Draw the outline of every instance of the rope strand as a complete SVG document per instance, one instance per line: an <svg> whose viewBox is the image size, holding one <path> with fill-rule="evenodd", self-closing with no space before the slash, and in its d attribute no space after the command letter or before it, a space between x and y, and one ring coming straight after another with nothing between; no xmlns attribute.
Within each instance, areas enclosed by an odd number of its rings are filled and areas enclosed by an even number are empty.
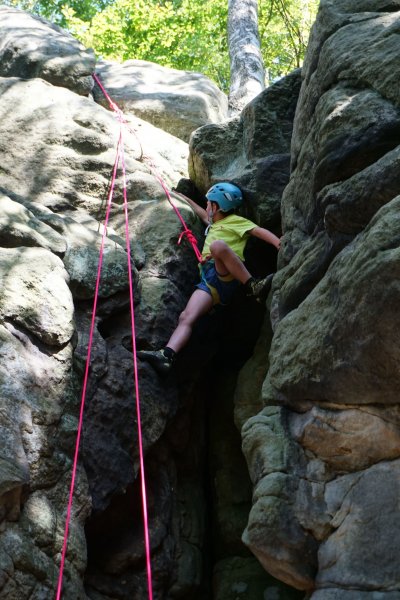
<svg viewBox="0 0 400 600"><path fill-rule="evenodd" d="M188 227L179 210L173 201L167 185L162 177L158 172L151 158L143 153L143 149L139 137L134 129L130 128L122 111L110 96L99 78L94 72L92 76L95 82L97 83L108 102L110 107L116 114L120 121L126 125L131 133L135 136L142 150L142 158L147 164L154 177L157 179L165 193L167 199L181 223L184 230L177 241L179 245L185 236L192 247L198 261L202 263L202 255L198 247L197 241L192 231Z"/></svg>
<svg viewBox="0 0 400 600"><path fill-rule="evenodd" d="M130 306L132 337L132 348L135 385L136 408L140 466L143 519L146 559L148 590L149 600L153 600L151 561L151 555L147 501L147 496L145 476L144 455L141 415L137 356L135 326L134 298L131 261L131 250L129 232L129 222L127 192L126 179L126 169L123 142L121 148L121 163L123 179L123 190L125 223L126 245L128 268L129 287L130 297Z"/></svg>
<svg viewBox="0 0 400 600"><path fill-rule="evenodd" d="M80 411L69 495L59 575L56 596L56 600L61 598L68 539L79 453L80 442L83 425L83 418L93 341L104 251L105 239L117 175L118 166L121 162L123 182L123 191L128 272L133 352L134 373L139 451L143 517L146 557L147 580L149 600L153 600L150 539L145 475L143 439L141 420L140 397L139 391L135 328L134 302L131 252L129 234L129 222L126 177L126 167L124 149L122 123L121 119L120 124L120 131L110 190L109 194L100 250L94 299L85 370L82 391Z"/></svg>
<svg viewBox="0 0 400 600"><path fill-rule="evenodd" d="M116 179L117 171L120 155L120 146L122 138L122 129L117 147L116 157L113 170L113 174L107 202L107 206L100 248L92 314L87 353L83 384L81 398L80 410L77 433L70 486L68 503L60 565L56 597L56 600L60 600L61 596L67 548L69 529L71 518L73 499L77 469L80 442L83 424L83 418L87 387L89 376L89 371L95 324L95 321L100 284L105 241L107 228Z"/></svg>

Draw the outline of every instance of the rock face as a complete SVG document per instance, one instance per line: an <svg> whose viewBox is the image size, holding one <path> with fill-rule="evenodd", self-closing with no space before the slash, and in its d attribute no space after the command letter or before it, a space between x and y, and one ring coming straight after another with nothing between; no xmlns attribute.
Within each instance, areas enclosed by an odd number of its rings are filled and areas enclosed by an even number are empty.
<svg viewBox="0 0 400 600"><path fill-rule="evenodd" d="M311 36L293 134L290 183L285 190L282 209L284 234L279 271L274 280L271 312L274 332L269 358L270 366L261 391L266 408L243 426L243 445L254 487L253 506L243 539L270 573L300 589L313 591L311 600L397 598L400 587L397 559L399 508L397 500L400 450L398 393L400 356L397 342L399 285L399 229L400 181L398 163L400 105L398 84L397 35L400 29L400 2L323 1Z"/></svg>
<svg viewBox="0 0 400 600"><path fill-rule="evenodd" d="M272 336L269 314L265 321L259 313L254 338L249 350L252 351L256 337L261 334L253 355L245 365L239 375L231 373L213 383L213 401L210 410L210 464L214 497L213 523L217 532L214 552L217 560L214 570L213 587L215 598L276 598L280 600L299 599L304 595L260 573L260 563L271 572L271 566L257 552L258 564L240 542L240 536L246 524L251 506L250 482L243 465L238 431L247 420L259 412L263 406L260 390L268 369L268 352ZM203 193L216 181L229 179L243 188L245 199L243 213L256 222L279 233L280 221L280 203L283 190L289 181L290 145L294 116L301 80L299 70L267 89L246 106L239 117L221 123L202 127L193 134L190 142L189 169L191 179ZM260 508L260 517L271 511L271 515L279 515L282 532L267 541L274 550L288 534L292 535L291 548L297 555L297 566L303 570L308 583L312 583L314 572L313 558L316 547L315 541L298 526L296 530L285 527L285 512L276 501ZM246 261L253 273L263 275L276 269L276 257L261 243L250 251ZM256 318L256 308L250 305L243 307L237 305L233 309L234 335L244 347L247 330L251 328L248 312ZM268 437L268 427L260 429L257 445L262 446L268 438L272 445L278 445L283 435ZM261 472L265 473L265 464L255 452L252 456ZM228 342L230 332L224 331L226 353L232 352ZM291 554L289 549L276 560L276 566ZM280 462L272 461L271 471L284 460L280 456ZM281 578L280 568L273 570L274 577ZM291 465L296 465L296 454L291 459ZM288 478L289 484L293 487L294 478ZM239 347L232 345L237 356ZM308 546L307 555L304 549L305 542ZM271 454L279 456L278 449ZM237 369L240 365L236 357ZM297 581L289 581L293 586ZM232 360L226 359L229 366Z"/></svg>
<svg viewBox="0 0 400 600"><path fill-rule="evenodd" d="M93 87L92 73L95 65L95 58L92 50L87 50L69 34L55 25L38 17L4 6L0 6L0 25L2 34L0 44L0 77L42 78L54 85L70 89L79 94L87 95Z"/></svg>
<svg viewBox="0 0 400 600"><path fill-rule="evenodd" d="M0 418L2 426L0 468L0 597L9 600L38 599L55 597L70 482L83 370L85 365L105 207L120 129L117 118L87 96L92 87L93 57L64 32L46 22L11 8L0 8L1 53L0 102L0 355ZM118 173L106 237L84 418L81 454L76 483L62 597L68 600L112 597L120 586L119 597L144 597L147 579L143 570L143 538L138 487L138 457L125 233L121 172ZM124 132L133 281L136 309L138 348L163 344L189 293L196 274L196 262L188 245L176 246L181 226L167 202L153 170L171 187L186 175L188 144L137 118L130 117ZM194 495L201 501L201 490L178 468L179 456L197 443L177 434L171 444L165 432L178 408L181 391L177 382L162 383L148 365L139 365L144 450L147 456L152 549L158 558L154 560L155 599L174 585L178 595L199 585L203 525L194 510L188 520L193 534L180 523ZM198 224L187 204L177 201L188 224L198 233ZM181 408L183 422L189 418L190 407Z"/></svg>
<svg viewBox="0 0 400 600"><path fill-rule="evenodd" d="M61 259L48 250L38 246L24 247L22 241L19 247L1 248L0 259L1 287L0 311L1 361L0 381L2 440L0 479L2 532L0 536L1 556L1 597L13 599L27 598L31 595L38 598L52 596L57 574L55 558L60 551L63 532L62 512L70 481L70 455L76 421L74 406L76 395L72 366L73 359L74 307L68 284L68 276ZM91 509L85 474L80 469L77 479L77 490L70 551L76 558L67 564L68 581L65 591L70 597L85 598L82 580L85 567L85 542L83 534L83 524Z"/></svg>
<svg viewBox="0 0 400 600"><path fill-rule="evenodd" d="M192 132L198 128L209 123L217 123L227 118L228 112L228 100L225 94L210 80L202 74L168 68L147 61L131 60L120 64L104 61L100 62L95 69L97 73L114 99L125 113L134 115L143 119L183 140L187 143ZM95 99L107 107L109 106L99 91L95 89Z"/></svg>
<svg viewBox="0 0 400 600"><path fill-rule="evenodd" d="M282 189L284 237L270 302L272 325L267 314L253 357L252 352L264 318L263 310L239 294L231 308L208 316L199 323L172 376L161 380L147 363L138 363L152 554L154 598L278 599L309 597L313 600L396 600L400 587L398 565L400 444L398 318L400 225L398 38L400 26L400 1L322 1L303 73L300 99L292 128L301 75L296 72L259 95L238 118L201 127L191 138L189 171L201 194L215 181L229 178L244 187L247 213L256 222L279 232L279 205ZM0 86L0 474L0 597L9 600L42 599L54 596L60 559L82 381L88 347L99 250L104 244L104 261L96 314L79 465L72 513L64 592L66 600L144 599L147 595L141 510L135 390L121 175L119 171L105 239L103 221L120 126L113 114L90 96L92 56L56 27L11 8L0 8L1 67ZM137 349L154 348L165 344L198 276L195 258L187 245L175 246L181 229L153 172L160 173L170 188L186 177L188 144L131 113L124 128L128 202ZM249 251L249 262L262 272L274 269L276 258L258 248ZM184 201L178 204L189 226L200 235L199 224ZM301 591L289 590L265 574L261 568ZM110 80L113 99L124 101ZM203 557L211 546L215 565ZM108 67L100 64L101 77L110 77Z"/></svg>
<svg viewBox="0 0 400 600"><path fill-rule="evenodd" d="M80 451L66 561L63 596L67 600L143 599L147 594L142 521L133 353L121 174L118 170L106 236L103 223L120 130L119 120L99 103L101 95L90 79L93 57L64 32L46 22L11 8L0 8L0 39L4 40L0 81L0 419L2 424L0 466L0 597L9 600L46 599L55 595L63 537L82 386L92 322L94 327ZM154 598L236 598L238 593L255 600L262 594L284 600L300 596L268 575L240 540L251 502L251 487L233 418L233 398L238 370L251 354L265 310L239 293L231 309L207 316L194 331L192 341L180 357L173 376L162 380L147 363L138 363L142 427L146 469ZM156 123L186 139L195 126L225 118L226 98L196 74L174 74L162 92L164 120L144 112L147 120L139 119L137 91L126 86L127 94L117 94L118 77L132 77L138 63L129 63L117 71L101 64L98 70L109 91L125 110L124 147L127 176L129 239L132 250L136 348L158 348L166 342L198 276L195 258L188 244L176 245L181 229L156 176L161 175L168 187L186 184L188 144L147 121ZM289 142L299 77L297 73L251 104L232 135L237 138L238 170L252 218L270 227L278 227L276 202L288 176ZM238 422L257 411L256 386L241 388L242 408ZM184 218L201 241L202 228L187 203L176 201ZM276 252L267 257L253 250L261 272L275 269ZM95 320L92 314L100 247L104 253ZM268 175L270 205L254 199ZM268 123L274 140L257 140L259 124ZM210 384L204 373L214 372L214 360L222 374ZM259 380L265 375L265 351L257 365ZM154 81L156 66L140 65L142 74L150 69ZM201 192L214 176L207 181L195 176ZM191 101L181 104L182 84ZM215 538L208 532L211 519L215 522ZM216 565L207 559L212 544ZM212 509L208 489L213 489ZM256 173L249 165L256 159ZM212 428L206 424L211 413Z"/></svg>
<svg viewBox="0 0 400 600"><path fill-rule="evenodd" d="M245 107L239 116L220 123L202 127L195 132L190 140L189 173L191 178L204 194L214 182L226 180L234 182L243 189L246 199L246 215L266 227L279 230L280 224L280 204L283 191L289 180L290 146L294 116L301 82L300 71L297 70L260 94Z"/></svg>

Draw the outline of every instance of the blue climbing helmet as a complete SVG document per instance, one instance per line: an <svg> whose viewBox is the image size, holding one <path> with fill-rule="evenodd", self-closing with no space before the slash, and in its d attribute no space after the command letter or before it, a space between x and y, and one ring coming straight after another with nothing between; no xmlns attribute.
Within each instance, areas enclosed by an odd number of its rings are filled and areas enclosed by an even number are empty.
<svg viewBox="0 0 400 600"><path fill-rule="evenodd" d="M217 203L221 212L227 212L233 209L240 207L243 201L242 191L236 185L226 182L222 182L214 185L209 189L206 195L207 200Z"/></svg>

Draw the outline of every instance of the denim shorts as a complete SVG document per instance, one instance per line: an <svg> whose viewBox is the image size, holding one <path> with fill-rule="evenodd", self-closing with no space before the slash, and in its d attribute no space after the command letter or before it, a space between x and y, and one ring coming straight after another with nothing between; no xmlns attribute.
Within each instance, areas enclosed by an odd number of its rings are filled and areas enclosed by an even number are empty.
<svg viewBox="0 0 400 600"><path fill-rule="evenodd" d="M202 281L195 287L209 293L212 297L214 305L218 304L225 305L229 303L240 284L240 282L233 278L233 276L229 274L225 276L218 275L218 274L215 268L215 264L213 260L209 260L205 263L199 265L201 280Z"/></svg>

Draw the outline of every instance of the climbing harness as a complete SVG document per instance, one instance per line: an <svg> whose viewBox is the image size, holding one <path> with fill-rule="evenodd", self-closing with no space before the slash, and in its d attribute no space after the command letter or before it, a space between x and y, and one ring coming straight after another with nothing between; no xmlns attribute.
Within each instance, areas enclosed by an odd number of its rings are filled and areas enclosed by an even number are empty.
<svg viewBox="0 0 400 600"><path fill-rule="evenodd" d="M154 176L160 184L165 194L168 201L175 212L182 225L183 229L178 239L178 245L180 245L184 237L186 237L192 247L198 261L202 263L202 256L198 246L196 238L193 233L188 227L178 208L172 199L171 194L166 183L157 170L151 158L145 154L137 132L127 121L122 111L118 106L111 98L104 86L97 75L93 73L93 78L99 87L108 102L111 109L115 112L119 119L127 128L131 134L135 136L141 148L141 158L146 164Z"/></svg>
<svg viewBox="0 0 400 600"><path fill-rule="evenodd" d="M107 204L100 249L91 323L89 337L87 355L82 390L80 410L68 503L67 510L57 589L56 600L60 600L62 592L63 580L70 522L77 469L80 441L83 423L83 417L89 373L89 369L94 335L96 314L107 228L119 165L122 171L123 191L123 203L125 219L126 248L127 256L132 338L132 348L136 403L140 470L142 501L147 577L148 596L149 600L153 600L150 541L144 461L143 439L142 432L136 344L133 285L131 261L131 251L129 235L128 202L127 198L126 169L123 135L123 127L124 121L122 113L119 109L117 114L120 124L120 129L116 155L110 187L107 199Z"/></svg>

